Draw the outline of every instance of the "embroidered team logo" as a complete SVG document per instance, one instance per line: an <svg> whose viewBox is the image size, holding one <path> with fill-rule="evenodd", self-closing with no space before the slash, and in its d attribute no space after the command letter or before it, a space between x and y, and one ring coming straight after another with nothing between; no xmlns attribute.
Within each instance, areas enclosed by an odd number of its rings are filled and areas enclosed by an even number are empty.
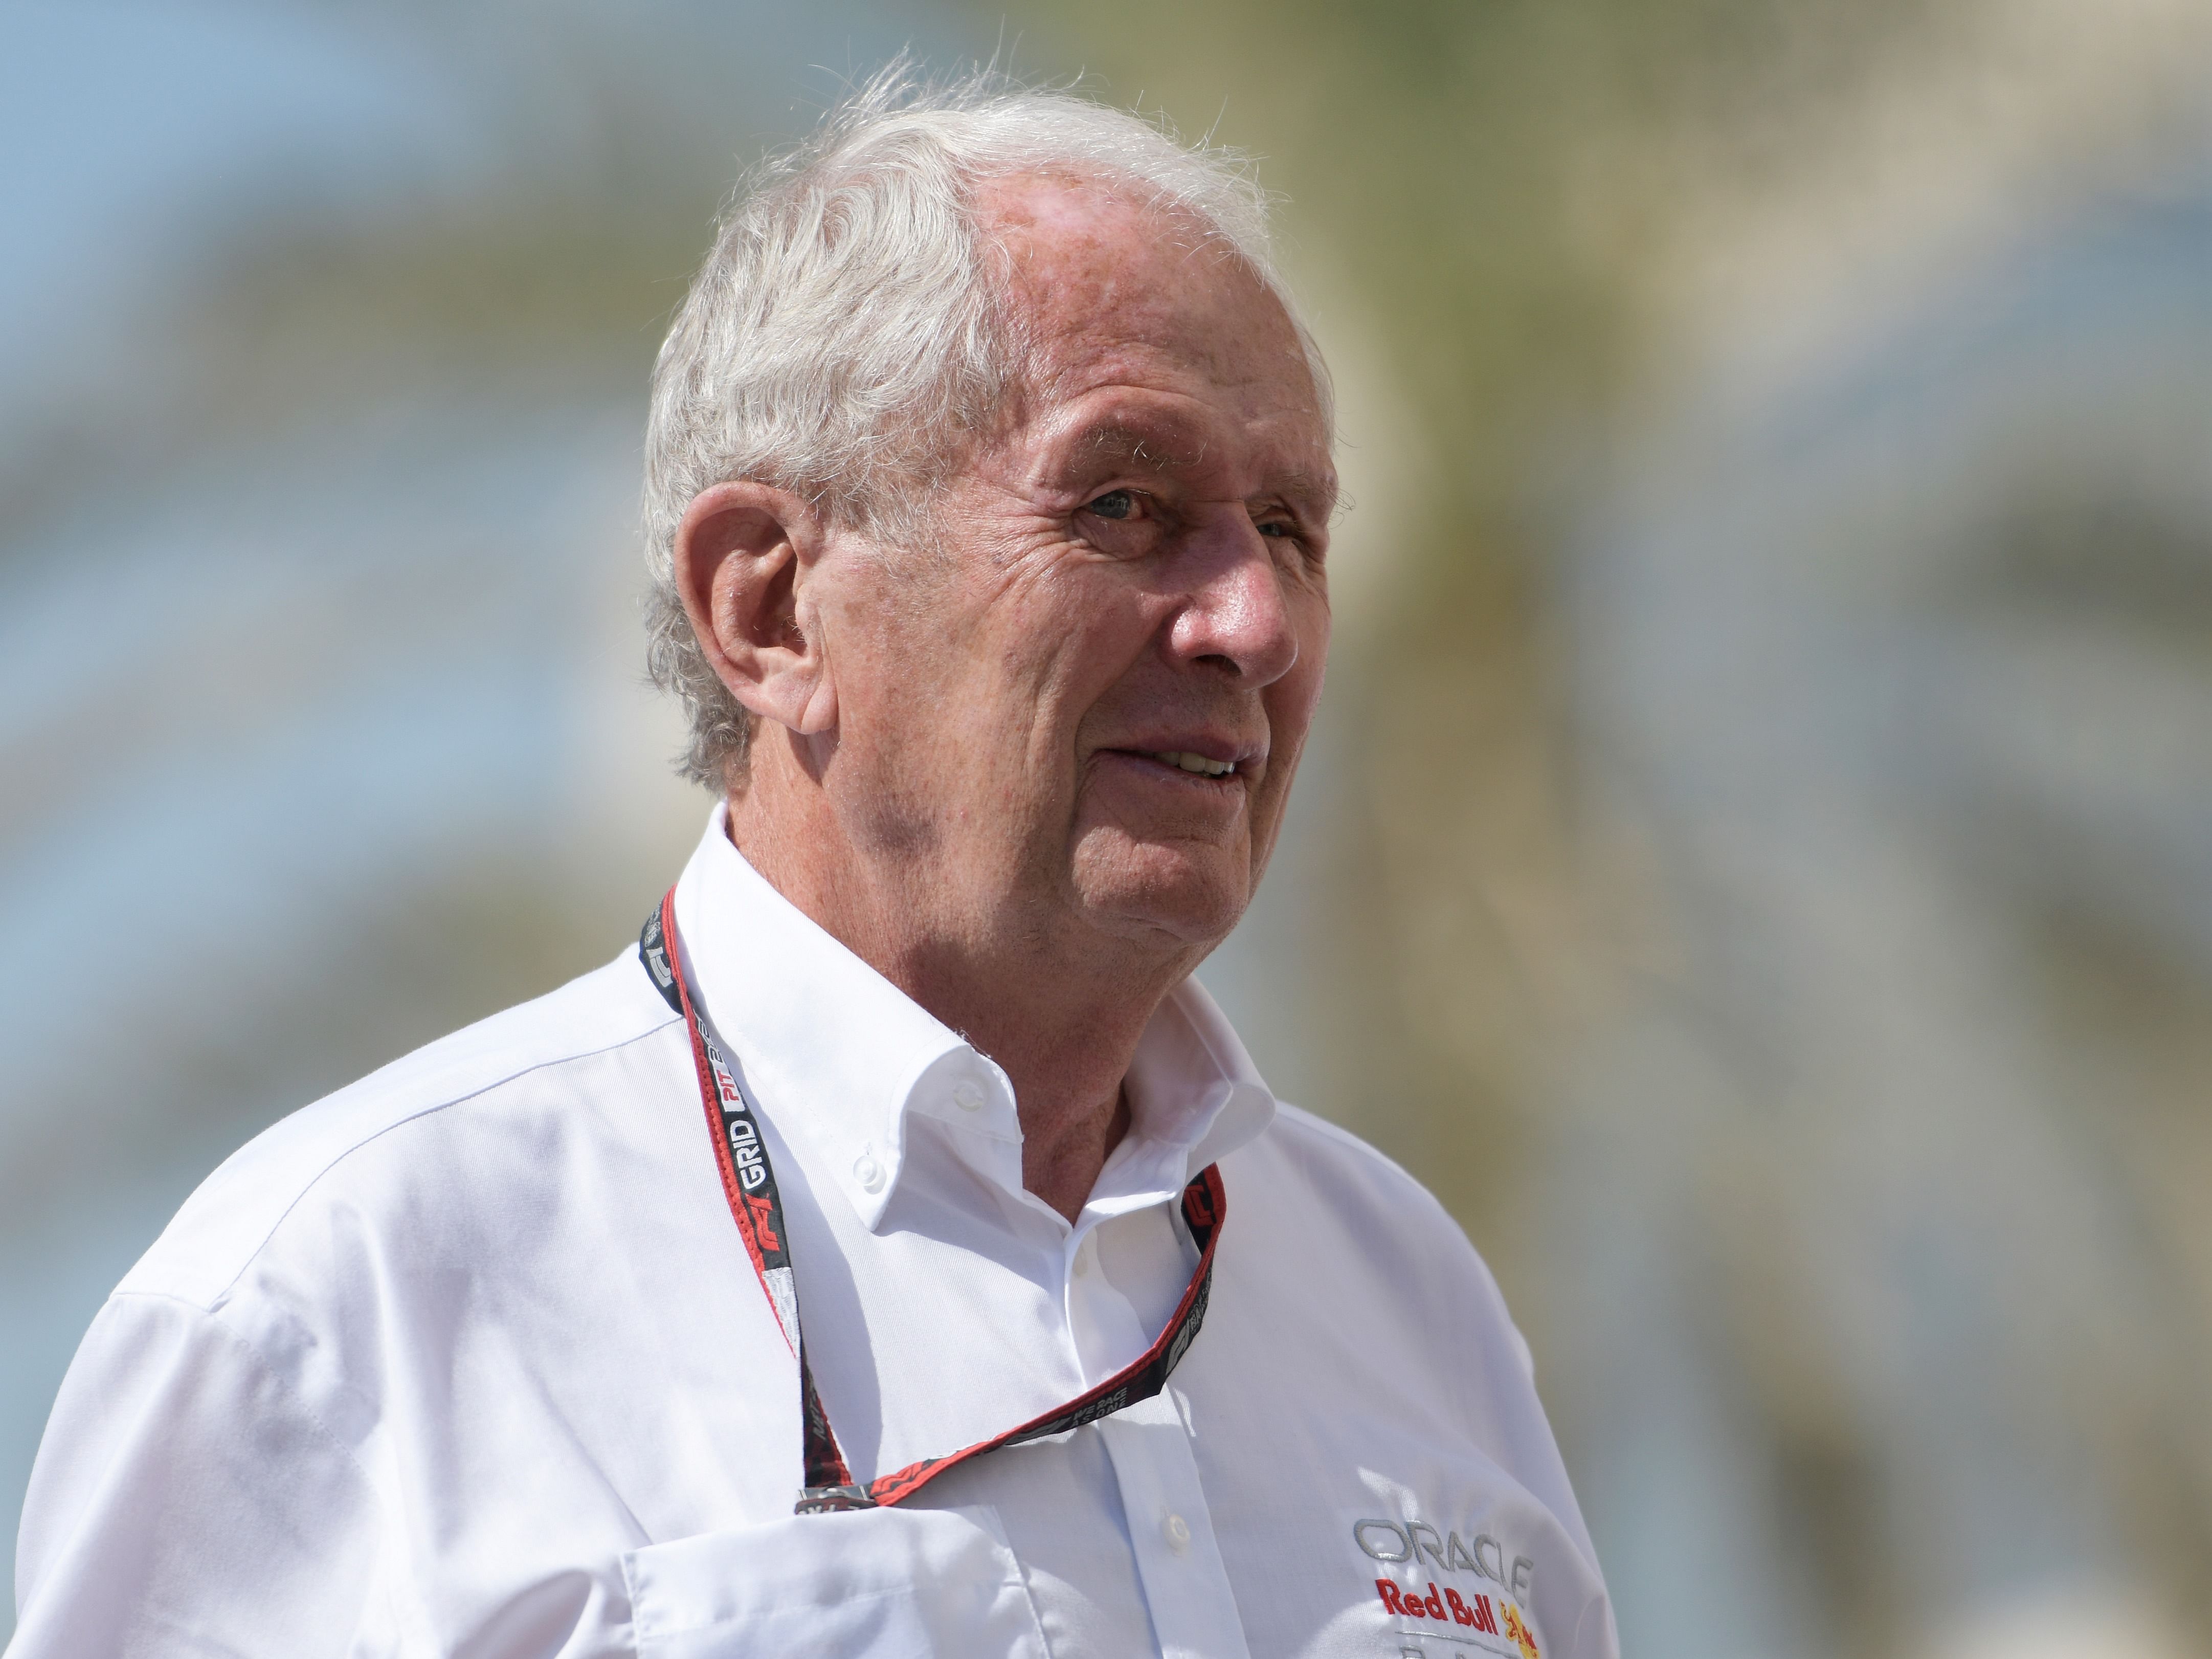
<svg viewBox="0 0 2212 1659"><path fill-rule="evenodd" d="M1504 1604L1504 1633L1516 1642L1525 1659L1540 1659L1540 1650L1533 1633L1522 1619L1519 1609L1509 1601Z"/></svg>
<svg viewBox="0 0 2212 1659"><path fill-rule="evenodd" d="M1369 1559L1414 1577L1410 1585L1393 1575L1373 1580L1378 1601L1402 1637L1447 1641L1458 1650L1473 1647L1502 1659L1543 1659L1542 1649L1525 1601L1533 1589L1534 1562L1523 1555L1508 1559L1498 1539L1479 1533L1470 1547L1456 1532L1443 1535L1428 1524L1364 1518L1352 1525L1352 1539ZM1405 1656L1422 1656L1431 1651L1424 1644L1401 1648ZM1425 1569L1464 1580L1441 1586Z"/></svg>

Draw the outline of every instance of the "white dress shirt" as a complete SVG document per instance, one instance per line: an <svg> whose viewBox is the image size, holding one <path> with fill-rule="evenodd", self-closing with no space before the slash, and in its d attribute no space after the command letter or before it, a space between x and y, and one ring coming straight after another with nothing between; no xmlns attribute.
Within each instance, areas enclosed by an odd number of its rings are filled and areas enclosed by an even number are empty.
<svg viewBox="0 0 2212 1659"><path fill-rule="evenodd" d="M801 1516L798 1371L726 1206L685 1035L631 951L550 995L433 1044L277 1125L211 1176L101 1310L64 1382L33 1471L18 1552L16 1659L109 1655L392 1656L980 1656L1613 1659L1610 1604L1515 1332L1488 1272L1431 1196L1351 1135L1275 1102L1203 989L1187 981L1148 1025L1128 1079L1133 1122L1073 1225L1023 1188L1016 1106L1005 1073L784 901L730 845L719 810L676 891L687 977L764 1124L784 1200L810 1364L856 1479L969 1445L1059 1405L1140 1355L1172 1312L1196 1260L1175 1201L1192 1173L1218 1160L1228 1208L1205 1326L1162 1395L1064 1436L977 1457L897 1508Z"/></svg>

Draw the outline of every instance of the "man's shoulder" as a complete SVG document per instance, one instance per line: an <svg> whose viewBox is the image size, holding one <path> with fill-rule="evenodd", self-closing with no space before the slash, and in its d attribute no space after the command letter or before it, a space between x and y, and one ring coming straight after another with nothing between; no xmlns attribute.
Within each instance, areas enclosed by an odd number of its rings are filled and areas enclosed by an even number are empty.
<svg viewBox="0 0 2212 1659"><path fill-rule="evenodd" d="M1441 1229L1463 1242L1461 1230L1433 1193L1402 1165L1346 1128L1289 1103L1279 1103L1274 1118L1250 1150L1284 1159L1331 1206L1370 1211L1401 1226Z"/></svg>
<svg viewBox="0 0 2212 1659"><path fill-rule="evenodd" d="M1426 1310L1455 1310L1458 1316L1472 1312L1483 1329L1498 1334L1525 1371L1533 1369L1527 1345L1510 1317L1494 1276L1447 1206L1415 1175L1353 1133L1314 1114L1283 1103L1267 1131L1234 1158L1263 1161L1249 1182L1231 1182L1231 1206L1247 1191L1261 1199L1279 1248L1317 1251L1338 1265L1364 1264L1389 1290L1385 1298Z"/></svg>
<svg viewBox="0 0 2212 1659"><path fill-rule="evenodd" d="M374 1160L386 1185L392 1170L416 1169L426 1179L438 1178L436 1162L410 1162L410 1148L392 1143L433 1126L449 1127L456 1112L498 1118L526 1096L526 1110L557 1110L565 1074L672 1025L676 1020L629 953L543 996L499 1012L421 1048L278 1121L234 1152L203 1182L117 1290L173 1297L207 1309L215 1308L288 1218L337 1186L348 1188L338 1201L356 1205L363 1197L347 1179L369 1148L397 1156Z"/></svg>

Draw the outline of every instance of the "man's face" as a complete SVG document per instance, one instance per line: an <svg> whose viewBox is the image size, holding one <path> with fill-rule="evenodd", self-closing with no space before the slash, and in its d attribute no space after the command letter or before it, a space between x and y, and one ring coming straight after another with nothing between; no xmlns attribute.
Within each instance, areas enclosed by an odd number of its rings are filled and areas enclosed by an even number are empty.
<svg viewBox="0 0 2212 1659"><path fill-rule="evenodd" d="M824 608L842 613L830 640L839 710L835 757L825 773L874 852L921 861L932 927L1000 933L1009 925L1054 937L1087 927L1176 955L1211 949L1243 913L1271 849L1323 677L1330 618L1322 560L1335 489L1329 438L1299 339L1279 305L1234 258L1176 220L1084 185L1023 178L985 194L984 224L1012 258L1012 296L1035 349L1025 393L999 432L933 503L939 544L844 562Z"/></svg>

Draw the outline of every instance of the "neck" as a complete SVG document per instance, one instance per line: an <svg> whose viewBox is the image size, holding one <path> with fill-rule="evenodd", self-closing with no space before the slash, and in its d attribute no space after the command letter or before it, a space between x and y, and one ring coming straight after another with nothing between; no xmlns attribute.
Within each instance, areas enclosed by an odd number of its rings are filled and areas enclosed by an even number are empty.
<svg viewBox="0 0 2212 1659"><path fill-rule="evenodd" d="M1026 1188L1073 1222L1131 1121L1123 1082L1145 1028L1162 999L1193 965L1179 951L1172 962L1131 961L1128 950L1064 939L1052 928L945 923L932 896L928 857L868 859L829 826L776 809L756 787L732 792L730 838L754 868L794 905L923 1008L1000 1066L1012 1085L1023 1139L1023 1174Z"/></svg>

